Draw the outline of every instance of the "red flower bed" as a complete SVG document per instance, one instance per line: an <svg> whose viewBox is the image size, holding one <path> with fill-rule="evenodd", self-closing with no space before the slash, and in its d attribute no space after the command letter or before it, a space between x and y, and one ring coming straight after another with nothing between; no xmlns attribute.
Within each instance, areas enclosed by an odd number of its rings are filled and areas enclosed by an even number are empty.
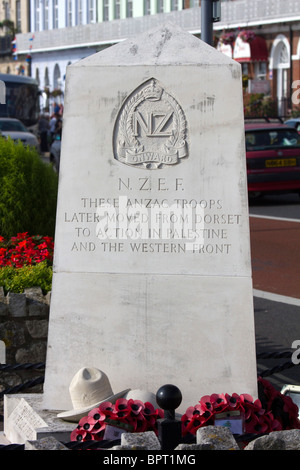
<svg viewBox="0 0 300 470"><path fill-rule="evenodd" d="M53 253L54 245L52 237L44 236L29 236L27 232L22 233L18 233L16 237L13 237L7 241L2 237L0 235L0 267L11 266L18 268L28 265L34 265L46 260L51 264L53 260Z"/></svg>

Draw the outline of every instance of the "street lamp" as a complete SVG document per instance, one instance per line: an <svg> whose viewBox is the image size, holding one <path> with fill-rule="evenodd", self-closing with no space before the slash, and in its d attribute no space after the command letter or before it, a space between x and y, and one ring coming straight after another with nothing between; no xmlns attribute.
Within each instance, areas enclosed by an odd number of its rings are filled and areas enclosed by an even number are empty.
<svg viewBox="0 0 300 470"><path fill-rule="evenodd" d="M213 23L221 20L221 0L201 0L201 39L208 44L211 45L213 44Z"/></svg>

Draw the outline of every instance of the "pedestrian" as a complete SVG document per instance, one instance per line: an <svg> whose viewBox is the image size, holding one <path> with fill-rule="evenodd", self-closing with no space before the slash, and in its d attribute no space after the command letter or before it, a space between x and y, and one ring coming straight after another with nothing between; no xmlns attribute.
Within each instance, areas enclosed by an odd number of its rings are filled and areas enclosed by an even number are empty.
<svg viewBox="0 0 300 470"><path fill-rule="evenodd" d="M51 115L50 123L50 127L51 143L53 142L55 136L55 132L56 124L58 120L60 117L58 113L59 112L54 112L52 116Z"/></svg>
<svg viewBox="0 0 300 470"><path fill-rule="evenodd" d="M48 141L49 125L49 121L48 117L44 114L42 114L39 118L38 126L38 130L40 142L40 149L41 153L43 153L48 152Z"/></svg>

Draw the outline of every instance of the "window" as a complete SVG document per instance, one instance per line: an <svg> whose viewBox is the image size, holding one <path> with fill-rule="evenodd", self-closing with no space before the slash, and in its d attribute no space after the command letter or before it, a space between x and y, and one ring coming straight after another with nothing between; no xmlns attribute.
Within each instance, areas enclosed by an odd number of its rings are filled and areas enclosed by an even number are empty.
<svg viewBox="0 0 300 470"><path fill-rule="evenodd" d="M265 62L256 62L254 65L254 74L256 79L265 80L267 76L267 63Z"/></svg>
<svg viewBox="0 0 300 470"><path fill-rule="evenodd" d="M40 29L40 4L39 0L35 0L34 3L35 22L35 31L39 31Z"/></svg>
<svg viewBox="0 0 300 470"><path fill-rule="evenodd" d="M83 24L83 0L78 0L78 23L79 25Z"/></svg>
<svg viewBox="0 0 300 470"><path fill-rule="evenodd" d="M150 15L151 13L151 0L144 0L144 14L146 15Z"/></svg>
<svg viewBox="0 0 300 470"><path fill-rule="evenodd" d="M132 17L133 17L133 1L131 0L127 0L126 5L126 16L127 18Z"/></svg>
<svg viewBox="0 0 300 470"><path fill-rule="evenodd" d="M45 0L44 3L44 29L47 30L49 29L49 0Z"/></svg>
<svg viewBox="0 0 300 470"><path fill-rule="evenodd" d="M18 32L21 32L21 11L20 0L17 0L16 3L16 27Z"/></svg>
<svg viewBox="0 0 300 470"><path fill-rule="evenodd" d="M67 26L72 26L73 11L72 4L73 3L72 0L68 0L67 3Z"/></svg>
<svg viewBox="0 0 300 470"><path fill-rule="evenodd" d="M46 67L44 73L44 85L46 88L49 87L50 83L49 76L49 72L48 67Z"/></svg>
<svg viewBox="0 0 300 470"><path fill-rule="evenodd" d="M3 7L5 12L5 19L10 19L10 2L6 1L3 1L5 2L1 2L3 3Z"/></svg>
<svg viewBox="0 0 300 470"><path fill-rule="evenodd" d="M58 64L55 64L53 78L53 85L54 89L59 89L60 87L61 82L60 79L61 75L60 73L60 69Z"/></svg>
<svg viewBox="0 0 300 470"><path fill-rule="evenodd" d="M247 76L249 72L249 68L248 63L243 63L241 64L242 66L242 74Z"/></svg>
<svg viewBox="0 0 300 470"><path fill-rule="evenodd" d="M300 147L300 137L295 129L287 130L283 129L273 130L263 130L259 131L247 132L245 137L246 141L246 150L249 151L263 150L286 147Z"/></svg>
<svg viewBox="0 0 300 470"><path fill-rule="evenodd" d="M109 21L109 0L104 0L103 3L103 21Z"/></svg>
<svg viewBox="0 0 300 470"><path fill-rule="evenodd" d="M116 19L120 19L121 15L120 17L120 0L114 0L114 18Z"/></svg>
<svg viewBox="0 0 300 470"><path fill-rule="evenodd" d="M164 0L157 0L157 13L163 13L164 11Z"/></svg>
<svg viewBox="0 0 300 470"><path fill-rule="evenodd" d="M178 4L178 0L171 0L171 9L172 11L177 10L178 10L179 5Z"/></svg>
<svg viewBox="0 0 300 470"><path fill-rule="evenodd" d="M88 0L88 8L87 23L95 23L96 21L96 9L95 0Z"/></svg>
<svg viewBox="0 0 300 470"><path fill-rule="evenodd" d="M58 0L54 0L53 9L53 28L58 28L59 24L59 19L58 4Z"/></svg>

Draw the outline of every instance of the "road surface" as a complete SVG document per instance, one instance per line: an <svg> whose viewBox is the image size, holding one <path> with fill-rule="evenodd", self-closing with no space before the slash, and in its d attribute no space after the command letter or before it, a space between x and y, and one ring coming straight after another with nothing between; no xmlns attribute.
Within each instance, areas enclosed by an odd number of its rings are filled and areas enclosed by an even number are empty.
<svg viewBox="0 0 300 470"><path fill-rule="evenodd" d="M292 345L295 340L300 340L300 218L288 218L289 213L282 205L277 211L274 205L264 210L250 209L250 229L252 272L254 293L254 310L257 354L264 352L272 352L295 351ZM265 377L279 390L285 383L300 385L300 365L296 365ZM291 361L291 357L279 359L258 359L258 373L264 373L276 367L284 365ZM300 203L291 206L292 215L300 216ZM276 212L281 214L281 217L275 217Z"/></svg>

